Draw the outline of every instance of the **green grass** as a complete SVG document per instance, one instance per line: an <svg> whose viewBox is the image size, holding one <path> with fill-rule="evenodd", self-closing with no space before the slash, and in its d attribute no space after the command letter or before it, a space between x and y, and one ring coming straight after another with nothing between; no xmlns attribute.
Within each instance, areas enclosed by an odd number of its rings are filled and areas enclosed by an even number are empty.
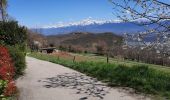
<svg viewBox="0 0 170 100"><path fill-rule="evenodd" d="M107 82L111 86L118 86L129 87L135 89L136 91L144 93L149 94L157 95L161 97L165 97L169 99L170 99L170 72L168 68L166 71L158 67L154 68L149 66L145 64L128 65L124 64L114 63L115 62L111 63L108 64L104 62L97 62L93 61L89 62L88 61L80 62L74 62L70 60L61 59L57 59L57 57L49 55L37 53L33 53L28 55L39 59L44 60L55 63L63 65L69 67L78 71L86 74L90 76L95 77L99 80Z"/></svg>
<svg viewBox="0 0 170 100"><path fill-rule="evenodd" d="M170 67L158 65L150 64L139 62L127 60L117 59L113 58L109 58L109 63L123 64L124 65L130 66L139 65L139 64L142 65L148 66L152 68L157 69L158 68L160 70L166 71L170 72ZM80 54L70 53L73 55L77 56L81 56L87 59L87 62L89 58L91 61L98 62L106 62L106 57L102 56L97 56L94 54Z"/></svg>

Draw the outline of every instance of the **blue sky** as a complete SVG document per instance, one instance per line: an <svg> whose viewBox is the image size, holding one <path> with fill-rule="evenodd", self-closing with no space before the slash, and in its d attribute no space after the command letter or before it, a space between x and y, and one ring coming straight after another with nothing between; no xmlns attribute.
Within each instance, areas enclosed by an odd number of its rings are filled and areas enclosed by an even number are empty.
<svg viewBox="0 0 170 100"><path fill-rule="evenodd" d="M11 16L18 21L19 21L20 24L25 25L29 27L41 26L46 25L53 23L63 22L78 21L82 20L86 18L91 17L95 19L116 19L112 14L113 11L112 6L108 1L109 0L7 0L9 1L8 8L8 12L10 16Z"/></svg>

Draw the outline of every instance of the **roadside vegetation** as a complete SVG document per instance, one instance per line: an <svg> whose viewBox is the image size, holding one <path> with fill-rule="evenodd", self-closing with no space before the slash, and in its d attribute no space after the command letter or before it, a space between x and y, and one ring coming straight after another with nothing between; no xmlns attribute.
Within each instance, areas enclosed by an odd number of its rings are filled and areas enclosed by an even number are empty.
<svg viewBox="0 0 170 100"><path fill-rule="evenodd" d="M25 27L19 26L17 22L15 21L0 21L0 100L15 100L16 98L17 91L17 87L15 86L15 82L14 80L24 73L24 70L26 66L25 62L26 50L26 32L27 32Z"/></svg>
<svg viewBox="0 0 170 100"><path fill-rule="evenodd" d="M137 92L141 92L143 93L156 95L170 99L170 71L168 68L165 72L165 70L159 70L162 69L158 67L154 68L144 64L129 65L116 63L97 62L95 61L81 61L77 62L72 60L70 60L63 58L59 58L55 56L51 55L44 54L40 53L32 53L28 55L36 58L43 60L59 64L63 65L76 70L80 72L84 73L90 76L95 77L100 80L106 82L111 86L120 86L133 88Z"/></svg>
<svg viewBox="0 0 170 100"><path fill-rule="evenodd" d="M8 20L9 21L0 21L0 100L6 100L10 99L14 100L15 94L17 94L17 88L16 88L14 80L24 73L24 70L26 66L25 62L26 50L26 36L27 38L26 32L27 32L25 27L20 26L16 21L12 21Z"/></svg>
<svg viewBox="0 0 170 100"><path fill-rule="evenodd" d="M15 72L14 65L12 60L6 47L2 46L0 46L0 51L1 49L0 54L0 95L1 93L0 98L1 100L5 100L11 98L9 97L13 96L16 91L16 88L15 83L13 77L14 79Z"/></svg>
<svg viewBox="0 0 170 100"><path fill-rule="evenodd" d="M17 100L17 88L14 80L24 73L24 70L26 66L25 62L26 50L26 49L27 29L24 27L19 25L17 21L13 20L10 19L7 12L8 1L6 0L0 0L0 40L0 100Z"/></svg>

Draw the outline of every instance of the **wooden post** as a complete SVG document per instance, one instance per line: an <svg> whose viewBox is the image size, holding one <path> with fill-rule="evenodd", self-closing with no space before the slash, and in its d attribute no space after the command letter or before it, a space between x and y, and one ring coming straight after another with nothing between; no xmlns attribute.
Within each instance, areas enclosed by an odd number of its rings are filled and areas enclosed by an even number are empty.
<svg viewBox="0 0 170 100"><path fill-rule="evenodd" d="M76 56L74 56L73 61L74 62L75 62Z"/></svg>
<svg viewBox="0 0 170 100"><path fill-rule="evenodd" d="M58 61L59 60L59 56L57 56Z"/></svg>
<svg viewBox="0 0 170 100"><path fill-rule="evenodd" d="M109 55L107 53L107 63L109 63Z"/></svg>

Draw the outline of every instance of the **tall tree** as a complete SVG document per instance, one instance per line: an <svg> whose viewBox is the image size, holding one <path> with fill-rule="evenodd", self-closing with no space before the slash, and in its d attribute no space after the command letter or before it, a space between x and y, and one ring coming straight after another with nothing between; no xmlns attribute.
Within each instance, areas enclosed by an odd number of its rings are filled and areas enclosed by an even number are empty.
<svg viewBox="0 0 170 100"><path fill-rule="evenodd" d="M0 8L2 21L5 21L7 16L6 10L7 6L7 0L0 0Z"/></svg>

